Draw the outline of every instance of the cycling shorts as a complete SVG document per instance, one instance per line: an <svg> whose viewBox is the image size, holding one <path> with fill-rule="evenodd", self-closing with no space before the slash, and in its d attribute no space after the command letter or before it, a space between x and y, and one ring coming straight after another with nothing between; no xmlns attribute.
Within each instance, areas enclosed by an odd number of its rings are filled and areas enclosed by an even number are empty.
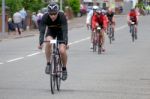
<svg viewBox="0 0 150 99"><path fill-rule="evenodd" d="M65 44L66 46L66 42L63 38L63 33L60 31L59 31L48 29L47 34L46 32L46 37L49 36L51 36L54 40L56 37L58 41L62 41L58 43L61 44Z"/></svg>

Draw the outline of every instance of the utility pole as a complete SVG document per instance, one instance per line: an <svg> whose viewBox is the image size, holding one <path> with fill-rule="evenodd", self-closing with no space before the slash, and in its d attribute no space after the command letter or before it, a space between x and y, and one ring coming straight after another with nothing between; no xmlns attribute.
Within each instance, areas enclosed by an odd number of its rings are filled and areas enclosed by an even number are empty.
<svg viewBox="0 0 150 99"><path fill-rule="evenodd" d="M5 33L5 0L2 0L2 33Z"/></svg>
<svg viewBox="0 0 150 99"><path fill-rule="evenodd" d="M62 7L62 0L60 0L60 10L62 11L63 10Z"/></svg>

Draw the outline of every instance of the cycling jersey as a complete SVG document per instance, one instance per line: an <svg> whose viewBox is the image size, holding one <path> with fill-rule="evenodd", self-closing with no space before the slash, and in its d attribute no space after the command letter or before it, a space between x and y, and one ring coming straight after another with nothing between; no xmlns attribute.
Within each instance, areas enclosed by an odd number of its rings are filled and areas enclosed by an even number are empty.
<svg viewBox="0 0 150 99"><path fill-rule="evenodd" d="M137 22L137 13L135 12L129 12L128 15L130 20L134 22Z"/></svg>
<svg viewBox="0 0 150 99"><path fill-rule="evenodd" d="M101 28L106 29L107 25L107 21L108 21L106 16L102 14L96 15L95 13L92 18L92 29L95 29L96 27L96 23L98 23Z"/></svg>
<svg viewBox="0 0 150 99"><path fill-rule="evenodd" d="M114 16L114 13L113 12L109 13L109 12L105 15L107 15L109 21L112 22L114 20L112 20Z"/></svg>
<svg viewBox="0 0 150 99"><path fill-rule="evenodd" d="M59 12L56 20L54 21L52 21L48 13L45 13L42 18L41 22L40 33L40 39L39 37L40 41L39 39L40 46L43 42L45 33L46 27L48 27L46 36L50 35L51 36L54 38L57 37L58 40L62 40L67 43L68 43L68 25L66 17L63 12Z"/></svg>

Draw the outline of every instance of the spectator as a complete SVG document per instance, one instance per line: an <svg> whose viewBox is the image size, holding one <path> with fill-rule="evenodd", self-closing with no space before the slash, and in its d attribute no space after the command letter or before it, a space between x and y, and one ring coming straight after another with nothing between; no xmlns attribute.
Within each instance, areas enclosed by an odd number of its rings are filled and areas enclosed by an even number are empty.
<svg viewBox="0 0 150 99"><path fill-rule="evenodd" d="M23 7L20 11L20 13L22 17L22 26L23 30L26 30L26 21L27 13Z"/></svg>
<svg viewBox="0 0 150 99"><path fill-rule="evenodd" d="M36 12L33 12L32 15L32 22L34 27L32 28L38 28L37 19L37 17Z"/></svg>
<svg viewBox="0 0 150 99"><path fill-rule="evenodd" d="M41 19L42 21L43 12L42 14L40 10L39 9L37 16L37 21L39 30L41 26Z"/></svg>
<svg viewBox="0 0 150 99"><path fill-rule="evenodd" d="M18 12L17 12L13 14L13 19L16 33L15 34L19 33L17 34L21 35L22 29L22 17L20 13Z"/></svg>
<svg viewBox="0 0 150 99"><path fill-rule="evenodd" d="M8 32L15 31L15 28L13 23L12 18L8 18Z"/></svg>

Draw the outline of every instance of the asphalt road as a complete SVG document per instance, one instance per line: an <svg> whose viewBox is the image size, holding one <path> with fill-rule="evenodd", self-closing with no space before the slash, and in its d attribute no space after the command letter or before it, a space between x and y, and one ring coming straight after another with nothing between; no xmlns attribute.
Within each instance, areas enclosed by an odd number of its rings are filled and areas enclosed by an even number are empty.
<svg viewBox="0 0 150 99"><path fill-rule="evenodd" d="M30 37L17 39L13 39L2 42L0 42L0 99L150 99L150 51L150 29L149 27L150 23L149 16L140 17L138 29L138 40L133 43L130 35L125 16L117 16L115 40L110 46L106 35L106 42L105 46L106 48L106 52L100 55L91 51L89 47L90 39L90 31L87 30L85 25L76 28L72 28L69 32L69 42L70 48L68 51L68 77L67 81L61 83L61 92L56 92L53 96L50 91L49 76L44 73L46 63L45 56L43 52L37 49L38 41L38 35ZM85 22L84 19L81 23Z"/></svg>

